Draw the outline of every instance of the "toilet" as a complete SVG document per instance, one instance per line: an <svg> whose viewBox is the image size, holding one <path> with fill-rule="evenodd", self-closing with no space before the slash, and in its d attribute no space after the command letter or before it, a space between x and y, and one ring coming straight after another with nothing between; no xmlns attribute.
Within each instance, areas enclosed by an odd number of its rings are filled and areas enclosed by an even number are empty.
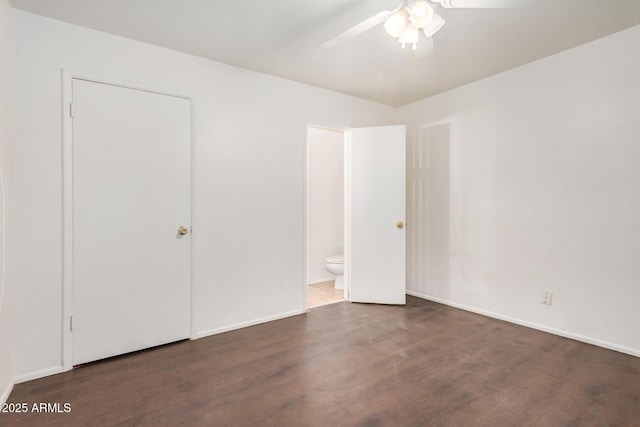
<svg viewBox="0 0 640 427"><path fill-rule="evenodd" d="M325 258L325 267L328 271L336 276L334 287L336 289L344 289L344 282L343 278L344 274L344 255L337 255Z"/></svg>

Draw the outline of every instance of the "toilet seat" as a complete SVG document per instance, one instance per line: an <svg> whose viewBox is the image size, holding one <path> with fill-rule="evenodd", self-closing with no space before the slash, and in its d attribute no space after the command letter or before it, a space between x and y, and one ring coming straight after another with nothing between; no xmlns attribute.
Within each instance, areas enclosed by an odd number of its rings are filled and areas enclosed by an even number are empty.
<svg viewBox="0 0 640 427"><path fill-rule="evenodd" d="M334 255L336 256L331 256L326 258L325 261L326 263L333 264L343 264L344 262L344 256L342 255Z"/></svg>

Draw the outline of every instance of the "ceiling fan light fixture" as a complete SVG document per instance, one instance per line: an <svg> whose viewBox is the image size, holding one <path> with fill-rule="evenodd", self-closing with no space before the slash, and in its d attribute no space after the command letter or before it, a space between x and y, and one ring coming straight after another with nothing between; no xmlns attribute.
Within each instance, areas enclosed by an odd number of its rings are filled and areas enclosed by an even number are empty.
<svg viewBox="0 0 640 427"><path fill-rule="evenodd" d="M444 26L445 22L443 18L439 14L434 14L432 19L426 26L422 28L422 30L427 38L432 37L436 33Z"/></svg>
<svg viewBox="0 0 640 427"><path fill-rule="evenodd" d="M420 29L426 26L433 19L434 13L433 8L424 0L416 0L411 10L410 21L416 28Z"/></svg>
<svg viewBox="0 0 640 427"><path fill-rule="evenodd" d="M404 30L399 38L399 42L402 43L402 47L404 48L406 43L413 44L415 50L419 37L419 30L411 24L407 24Z"/></svg>
<svg viewBox="0 0 640 427"><path fill-rule="evenodd" d="M409 19L409 12L403 7L388 18L385 23L385 29L390 36L394 37L400 37L407 26Z"/></svg>

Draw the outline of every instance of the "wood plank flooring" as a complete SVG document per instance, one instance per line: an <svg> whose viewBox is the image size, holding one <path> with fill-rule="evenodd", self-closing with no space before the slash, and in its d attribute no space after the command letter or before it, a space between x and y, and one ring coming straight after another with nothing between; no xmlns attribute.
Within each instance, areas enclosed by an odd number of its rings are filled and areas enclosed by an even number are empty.
<svg viewBox="0 0 640 427"><path fill-rule="evenodd" d="M69 372L16 385L8 403L70 403L71 413L0 414L1 426L133 426L552 426L640 426L640 358L626 355L408 296L406 307L339 303L316 308L302 315L193 341L186 341L79 367Z"/></svg>

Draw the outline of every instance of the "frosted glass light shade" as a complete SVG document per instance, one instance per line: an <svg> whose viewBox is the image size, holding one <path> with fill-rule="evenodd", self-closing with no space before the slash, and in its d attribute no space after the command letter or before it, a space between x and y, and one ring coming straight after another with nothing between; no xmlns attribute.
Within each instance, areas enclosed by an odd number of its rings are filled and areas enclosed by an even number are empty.
<svg viewBox="0 0 640 427"><path fill-rule="evenodd" d="M390 36L394 37L398 37L402 34L404 30L407 25L409 18L409 13L404 7L395 13L386 20L385 25L385 29Z"/></svg>
<svg viewBox="0 0 640 427"><path fill-rule="evenodd" d="M399 38L399 42L403 43L417 43L419 36L419 30L412 25L408 23Z"/></svg>
<svg viewBox="0 0 640 427"><path fill-rule="evenodd" d="M431 37L443 27L445 23L444 19L438 14L434 14L433 19L422 29L426 37L429 38Z"/></svg>
<svg viewBox="0 0 640 427"><path fill-rule="evenodd" d="M425 0L416 0L411 10L410 20L414 27L420 29L426 26L433 19L434 15L434 11L428 4Z"/></svg>

